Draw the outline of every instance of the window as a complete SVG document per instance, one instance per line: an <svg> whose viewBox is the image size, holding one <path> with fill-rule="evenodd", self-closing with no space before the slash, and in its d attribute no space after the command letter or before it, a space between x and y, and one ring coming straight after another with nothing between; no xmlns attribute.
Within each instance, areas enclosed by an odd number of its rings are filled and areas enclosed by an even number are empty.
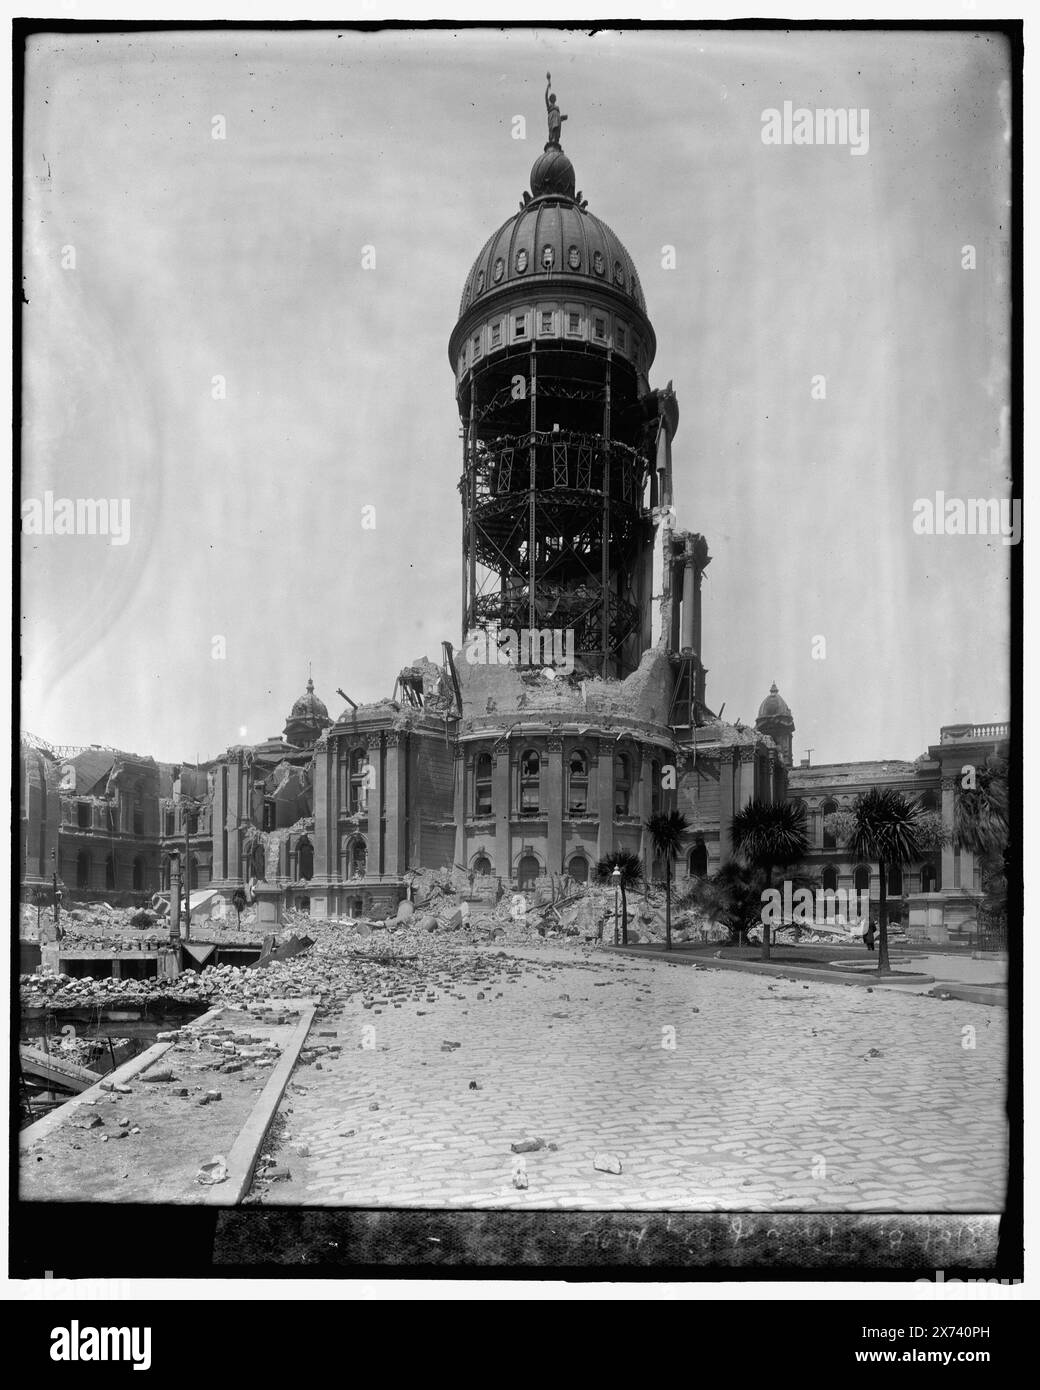
<svg viewBox="0 0 1040 1390"><path fill-rule="evenodd" d="M309 839L305 837L299 843L297 849L297 879L303 881L309 881L313 876L313 847Z"/></svg>
<svg viewBox="0 0 1040 1390"><path fill-rule="evenodd" d="M92 808L91 803L81 802L77 804L77 828L90 829L92 824Z"/></svg>
<svg viewBox="0 0 1040 1390"><path fill-rule="evenodd" d="M473 337L472 342L472 348L474 361L480 356L480 337L479 334Z"/></svg>
<svg viewBox="0 0 1040 1390"><path fill-rule="evenodd" d="M886 895L901 896L903 891L902 868L900 864L892 864L887 867L887 872Z"/></svg>
<svg viewBox="0 0 1040 1390"><path fill-rule="evenodd" d="M929 893L937 891L936 874L934 867L930 865L924 865L921 870L921 893Z"/></svg>
<svg viewBox="0 0 1040 1390"><path fill-rule="evenodd" d="M631 784L630 761L626 754L618 754L614 760L614 780L615 814L619 816L629 815L630 810L630 800Z"/></svg>
<svg viewBox="0 0 1040 1390"><path fill-rule="evenodd" d="M362 839L358 838L352 841L348 849L348 874L351 879L361 878L365 876L367 869L367 848L365 843Z"/></svg>
<svg viewBox="0 0 1040 1390"><path fill-rule="evenodd" d="M581 332L581 318L580 313L571 311L567 314L568 326L568 333L577 334Z"/></svg>
<svg viewBox="0 0 1040 1390"><path fill-rule="evenodd" d="M175 834L175 813L171 810L164 811L163 822L163 832L165 837L173 837Z"/></svg>
<svg viewBox="0 0 1040 1390"><path fill-rule="evenodd" d="M144 876L145 870L143 858L139 856L133 860L132 871L132 887L134 891L141 891L144 887Z"/></svg>
<svg viewBox="0 0 1040 1390"><path fill-rule="evenodd" d="M475 771L475 799L474 808L476 816L487 816L492 814L493 805L492 800L492 760L490 754L482 753L477 757Z"/></svg>
<svg viewBox="0 0 1040 1390"><path fill-rule="evenodd" d="M263 806L262 827L263 831L271 831L276 829L276 804L272 798L265 798Z"/></svg>
<svg viewBox="0 0 1040 1390"><path fill-rule="evenodd" d="M526 315L518 315L514 317L513 331L513 335L515 339L526 337Z"/></svg>
<svg viewBox="0 0 1040 1390"><path fill-rule="evenodd" d="M76 886L80 888L86 888L90 887L92 872L91 855L86 851L79 851L76 862Z"/></svg>
<svg viewBox="0 0 1040 1390"><path fill-rule="evenodd" d="M854 878L854 887L857 893L869 892L870 886L870 870L865 867L861 866L855 869Z"/></svg>
<svg viewBox="0 0 1040 1390"><path fill-rule="evenodd" d="M703 840L698 840L690 852L689 859L689 872L692 877L706 877L708 870L708 853Z"/></svg>
<svg viewBox="0 0 1040 1390"><path fill-rule="evenodd" d="M542 311L540 315L540 332L543 334L552 334L553 330L553 315L552 311Z"/></svg>
<svg viewBox="0 0 1040 1390"><path fill-rule="evenodd" d="M140 785L134 789L132 812L132 826L134 835L144 835L144 816Z"/></svg>
<svg viewBox="0 0 1040 1390"><path fill-rule="evenodd" d="M502 329L501 323L494 323L491 328L491 346L496 347L501 345Z"/></svg>
<svg viewBox="0 0 1040 1390"><path fill-rule="evenodd" d="M570 755L568 773L568 815L581 816L587 814L588 804L589 765L587 756L583 750L576 750Z"/></svg>
<svg viewBox="0 0 1040 1390"><path fill-rule="evenodd" d="M492 867L489 858L485 855L478 855L473 864L473 871L475 875L486 876L492 874Z"/></svg>
<svg viewBox="0 0 1040 1390"><path fill-rule="evenodd" d="M551 245L547 244L543 246L542 257L542 264L544 269L551 270L554 264L555 258L555 253L554 249Z"/></svg>
<svg viewBox="0 0 1040 1390"><path fill-rule="evenodd" d="M837 848L836 836L831 831L826 828L826 817L837 812L838 808L837 803L832 800L824 802L822 809L822 815L824 820L823 837L822 844L824 849L833 849Z"/></svg>
<svg viewBox="0 0 1040 1390"><path fill-rule="evenodd" d="M362 814L366 808L366 782L367 760L365 749L356 749L351 752L349 762L349 783L348 806L350 815Z"/></svg>
<svg viewBox="0 0 1040 1390"><path fill-rule="evenodd" d="M576 855L570 862L568 866L568 872L571 878L577 883L584 883L588 882L589 874L589 864L587 859L581 855Z"/></svg>
<svg viewBox="0 0 1040 1390"><path fill-rule="evenodd" d="M194 835L198 833L199 827L199 815L197 810L190 810L186 812L186 827L188 835Z"/></svg>
<svg viewBox="0 0 1040 1390"><path fill-rule="evenodd" d="M196 891L199 886L199 861L197 856L191 854L188 864L188 892Z"/></svg>
<svg viewBox="0 0 1040 1390"><path fill-rule="evenodd" d="M656 760L651 762L651 812L655 814L662 810L662 779L661 764Z"/></svg>
<svg viewBox="0 0 1040 1390"><path fill-rule="evenodd" d="M110 854L106 857L105 866L105 886L106 890L114 890L116 887L116 868L114 856Z"/></svg>
<svg viewBox="0 0 1040 1390"><path fill-rule="evenodd" d="M594 319L594 327L595 337L599 340L605 339L606 335L606 323L604 317L596 316Z"/></svg>
<svg viewBox="0 0 1040 1390"><path fill-rule="evenodd" d="M823 870L822 879L823 890L833 892L837 891L838 879L837 870L832 866L828 866Z"/></svg>
<svg viewBox="0 0 1040 1390"><path fill-rule="evenodd" d="M532 855L528 854L521 857L518 866L517 874L518 886L521 891L532 891L540 874L540 869L537 859Z"/></svg>
<svg viewBox="0 0 1040 1390"><path fill-rule="evenodd" d="M520 788L519 809L521 815L537 815L540 808L540 759L538 753L533 750L528 750L522 754L520 762Z"/></svg>
<svg viewBox="0 0 1040 1390"><path fill-rule="evenodd" d="M620 351L626 351L626 330L623 324L617 324L615 330L615 344Z"/></svg>

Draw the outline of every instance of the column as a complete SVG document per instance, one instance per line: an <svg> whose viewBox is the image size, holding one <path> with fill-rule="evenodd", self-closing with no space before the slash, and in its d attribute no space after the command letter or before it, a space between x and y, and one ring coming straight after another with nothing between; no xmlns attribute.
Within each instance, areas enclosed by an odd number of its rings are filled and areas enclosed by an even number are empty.
<svg viewBox="0 0 1040 1390"><path fill-rule="evenodd" d="M735 749L731 747L721 749L719 756L719 841L720 863L724 863L732 857L732 821L734 810Z"/></svg>
<svg viewBox="0 0 1040 1390"><path fill-rule="evenodd" d="M754 746L741 745L740 750L740 808L744 807L754 798L755 790L755 761L756 751Z"/></svg>
<svg viewBox="0 0 1040 1390"><path fill-rule="evenodd" d="M369 788L366 800L366 832L367 854L366 878L381 877L384 872L384 830L385 760L382 755L382 736L377 732L366 737L367 761L375 774L375 785Z"/></svg>
<svg viewBox="0 0 1040 1390"><path fill-rule="evenodd" d="M635 801L641 824L640 853L645 875L652 869L651 848L646 823L652 812L654 750L649 746L645 745L640 748L640 761L639 780ZM674 803L675 793L670 793L666 799L662 790L661 807L665 811ZM660 761L663 768L665 759L661 757Z"/></svg>
<svg viewBox="0 0 1040 1390"><path fill-rule="evenodd" d="M563 740L560 734L550 734L546 740L547 756L546 778L543 782L547 823L546 869L551 876L563 873L563 812L564 808L563 789L564 785L563 766Z"/></svg>
<svg viewBox="0 0 1040 1390"><path fill-rule="evenodd" d="M683 589L681 627L681 646L683 650L694 649L695 641L695 566L692 554L687 553L683 574ZM689 542L686 547L689 553Z"/></svg>
<svg viewBox="0 0 1040 1390"><path fill-rule="evenodd" d="M332 850L336 829L337 816L331 793L331 770L334 745L326 740L319 740L315 748L312 799L315 826L313 838L314 852L314 881L323 882L328 880L330 863L336 862Z"/></svg>
<svg viewBox="0 0 1040 1390"><path fill-rule="evenodd" d="M453 816L455 824L455 851L454 856L456 865L468 866L466 831L467 788L468 780L466 768L466 745L456 743L454 749L453 775L454 779L453 800Z"/></svg>
<svg viewBox="0 0 1040 1390"><path fill-rule="evenodd" d="M393 875L403 874L407 865L406 813L406 762L408 754L408 734L402 731L391 730L386 733L385 782L384 794L385 830L384 872Z"/></svg>
<svg viewBox="0 0 1040 1390"><path fill-rule="evenodd" d="M241 823L243 818L242 797L244 773L241 753L235 753L229 757L227 764L227 777L228 787L226 824L228 829L227 856L225 875L227 882L232 885L242 886L242 836Z"/></svg>
<svg viewBox="0 0 1040 1390"><path fill-rule="evenodd" d="M511 748L507 738L492 749L493 780L492 791L496 830L495 873L502 879L504 888L508 891L512 880L511 863L511 822L512 807Z"/></svg>
<svg viewBox="0 0 1040 1390"><path fill-rule="evenodd" d="M614 850L613 820L614 814L613 763L615 740L602 738L598 742L597 773L597 807L599 820L597 853L600 858Z"/></svg>
<svg viewBox="0 0 1040 1390"><path fill-rule="evenodd" d="M954 823L955 779L943 777L941 781L941 810L943 827L952 835ZM955 852L952 842L943 847L941 854L941 890L945 893L952 893L954 889L954 862Z"/></svg>
<svg viewBox="0 0 1040 1390"><path fill-rule="evenodd" d="M215 774L211 815L211 828L213 848L212 862L213 866L212 881L223 881L227 875L227 869L224 851L224 831L228 812L224 786L226 771L225 764L218 764Z"/></svg>

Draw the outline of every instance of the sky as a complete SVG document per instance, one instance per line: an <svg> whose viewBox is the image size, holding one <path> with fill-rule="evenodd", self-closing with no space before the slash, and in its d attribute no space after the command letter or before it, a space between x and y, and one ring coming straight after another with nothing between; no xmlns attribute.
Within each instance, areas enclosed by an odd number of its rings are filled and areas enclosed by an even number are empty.
<svg viewBox="0 0 1040 1390"><path fill-rule="evenodd" d="M1008 717L1010 548L997 536L916 535L912 525L917 498L1008 497L1009 78L1001 41L968 32L747 31L580 34L532 31L221 32L39 36L29 46L25 120L22 498L128 499L129 535L22 535L22 728L57 745L100 743L178 762L277 734L309 675L335 718L344 707L337 686L358 702L389 697L399 668L460 638L460 430L447 348L466 274L489 234L516 210L544 140L544 74L551 69L579 189L634 256L659 344L651 384L674 383L682 416L673 451L678 526L703 532L712 552L703 603L708 705L750 723L774 679L795 715L795 760L913 758L938 739L940 726ZM869 147L763 144L763 111L794 107L868 110Z"/></svg>

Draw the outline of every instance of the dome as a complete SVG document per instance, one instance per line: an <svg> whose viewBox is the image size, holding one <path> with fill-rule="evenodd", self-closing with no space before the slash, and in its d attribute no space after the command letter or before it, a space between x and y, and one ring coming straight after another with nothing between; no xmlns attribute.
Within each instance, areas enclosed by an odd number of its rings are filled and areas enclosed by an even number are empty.
<svg viewBox="0 0 1040 1390"><path fill-rule="evenodd" d="M771 685L769 695L763 700L758 713L757 719L792 718L791 711L783 697L779 695L775 681Z"/></svg>
<svg viewBox="0 0 1040 1390"><path fill-rule="evenodd" d="M329 721L329 714L326 706L314 693L313 679L308 679L306 691L293 705L290 715L290 720L304 720Z"/></svg>
<svg viewBox="0 0 1040 1390"><path fill-rule="evenodd" d="M634 262L619 238L607 224L579 206L575 198L555 191L533 198L488 239L475 261L464 286L459 311L460 318L479 303L485 303L502 292L530 285L533 293L544 293L548 284L580 284L613 294L635 305L641 315L646 316L645 301ZM562 165L557 162L545 166L545 180L562 180L566 175ZM532 171L532 182L540 167L550 156L542 155ZM572 188L574 176L570 161L563 156Z"/></svg>

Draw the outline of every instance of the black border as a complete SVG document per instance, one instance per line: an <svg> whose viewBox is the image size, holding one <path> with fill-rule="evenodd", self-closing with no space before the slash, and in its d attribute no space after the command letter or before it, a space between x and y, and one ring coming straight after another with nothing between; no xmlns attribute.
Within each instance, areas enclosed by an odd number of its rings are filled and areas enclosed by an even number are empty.
<svg viewBox="0 0 1040 1390"><path fill-rule="evenodd" d="M21 1202L18 1196L17 1086L12 1069L9 1085L9 1277L105 1278L470 1278L715 1281L725 1278L762 1281L875 1280L880 1284L935 1277L934 1245L917 1241L913 1227L920 1214L740 1213L475 1212L290 1208L209 1209ZM297 31L560 30L589 34L610 31L912 31L993 34L1007 41L1011 86L1011 287L1010 375L1012 495L1024 501L1023 406L1023 20L733 20L394 20L102 20L34 17L12 19L12 244L13 424L12 517L20 516L21 431L23 118L25 45L35 34L197 31ZM1023 1177L1022 974L1023 846L1021 816L1013 822L1008 900L1008 1054L1009 1182L996 1259L986 1263L956 1236L971 1216L935 1215L929 1221L948 1252L971 1257L944 1269L946 1277L1023 1279ZM1010 791L1013 808L1022 807L1023 556L1021 544L1011 547L1011 730ZM607 1233L605 1243L594 1236L589 1258L565 1264L523 1257L537 1247L538 1229L552 1223L569 1230L564 1243L571 1251L596 1230ZM12 761L12 921L19 920L17 762ZM817 1262L810 1233L824 1224L845 1228L844 1248ZM788 1223L806 1248L799 1262L785 1262L768 1230ZM18 1045L18 939L11 932L11 1057ZM17 752L20 728L19 649L13 632L12 691L12 749ZM366 1249L379 1230L397 1259L375 1263L350 1259L351 1247ZM755 1263L734 1259L744 1235L734 1239L737 1217L759 1232L749 1243ZM887 1231L900 1229L902 1255L897 1265L879 1263ZM14 528L12 558L13 612L20 616L19 532ZM647 1228L637 1260L617 1258L633 1245L627 1233L635 1221ZM430 1256L431 1230L441 1231L436 1255ZM297 1251L296 1263L281 1264L289 1247ZM330 1260L333 1239L342 1253ZM926 1304L916 1321L928 1321Z"/></svg>

